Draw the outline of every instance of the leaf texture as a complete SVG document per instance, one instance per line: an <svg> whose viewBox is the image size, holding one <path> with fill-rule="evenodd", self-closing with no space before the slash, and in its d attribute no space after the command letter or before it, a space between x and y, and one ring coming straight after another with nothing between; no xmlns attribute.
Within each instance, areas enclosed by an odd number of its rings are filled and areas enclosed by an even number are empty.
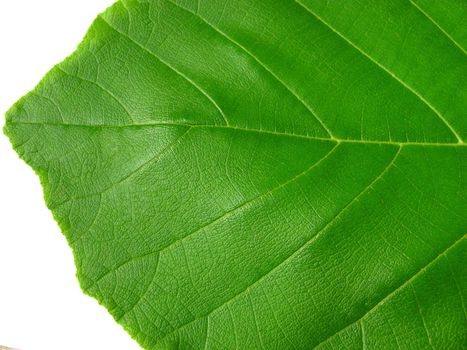
<svg viewBox="0 0 467 350"><path fill-rule="evenodd" d="M467 25L467 7L465 1L389 0L366 1L282 0L121 0L98 17L75 53L51 70L39 85L8 111L5 131L17 152L40 176L47 202L74 252L78 277L84 291L98 300L144 349L463 349L467 340L466 297L467 159Z"/></svg>

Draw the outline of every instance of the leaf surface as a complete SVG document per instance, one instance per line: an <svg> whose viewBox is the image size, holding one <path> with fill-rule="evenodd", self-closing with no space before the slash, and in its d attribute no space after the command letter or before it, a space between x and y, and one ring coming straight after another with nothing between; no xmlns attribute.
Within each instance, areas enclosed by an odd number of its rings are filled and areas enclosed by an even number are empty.
<svg viewBox="0 0 467 350"><path fill-rule="evenodd" d="M115 318L145 349L424 349L461 349L467 342L466 302L467 154L467 58L467 9L463 1L393 0L389 1L161 0L121 0L97 18L77 52L51 70L40 84L8 111L5 131L17 152L40 175L48 205L73 249L81 288L104 305Z"/></svg>

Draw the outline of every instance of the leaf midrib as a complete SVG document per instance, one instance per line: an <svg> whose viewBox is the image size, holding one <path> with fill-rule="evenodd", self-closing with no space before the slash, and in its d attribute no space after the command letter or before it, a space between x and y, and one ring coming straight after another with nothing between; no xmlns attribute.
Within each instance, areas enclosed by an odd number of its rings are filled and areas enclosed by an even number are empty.
<svg viewBox="0 0 467 350"><path fill-rule="evenodd" d="M203 129L219 129L236 130L244 132L252 132L267 135L282 137L290 137L320 141L330 141L340 143L348 143L371 144L377 145L382 144L398 146L414 146L437 147L467 147L467 143L450 143L405 141L397 142L399 141L376 140L354 139L345 139L333 137L321 137L304 135L282 132L271 131L262 129L244 128L236 126L228 125L202 124L196 124L173 122L140 123L130 124L118 124L114 125L106 124L87 124L65 123L42 122L40 121L35 122L29 121L9 121L10 124L38 125L60 127L74 127L93 128L97 129L104 128L126 128L149 127L185 127Z"/></svg>

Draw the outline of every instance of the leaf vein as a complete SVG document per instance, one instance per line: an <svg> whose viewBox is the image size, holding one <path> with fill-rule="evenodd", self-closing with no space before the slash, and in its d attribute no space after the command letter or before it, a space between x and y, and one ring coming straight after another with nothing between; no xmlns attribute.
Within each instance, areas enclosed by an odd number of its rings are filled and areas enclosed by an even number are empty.
<svg viewBox="0 0 467 350"><path fill-rule="evenodd" d="M415 2L413 0L409 0L410 3L421 13L438 29L457 47L465 54L467 55L467 51L448 33L425 11Z"/></svg>
<svg viewBox="0 0 467 350"><path fill-rule="evenodd" d="M384 177L384 176L396 161L402 148L400 146L397 151L386 167L382 171L378 176L374 179L348 203L312 237L291 254L254 282L238 293L213 309L207 314L192 320L180 326L172 332L166 334L160 341L165 339L174 333L194 322L209 316L214 312L237 298L247 292L253 287L262 281L268 276L293 258L299 255L302 250L303 250L314 242L325 233L330 226L350 207L375 184Z"/></svg>
<svg viewBox="0 0 467 350"><path fill-rule="evenodd" d="M295 2L311 15L325 25L339 37L342 39L361 54L367 58L390 76L397 81L409 91L414 94L417 98L430 108L449 129L451 132L457 139L460 144L464 143L463 140L457 132L453 127L441 113L425 98L419 93L411 87L394 73L373 58L341 33L334 28L323 19L298 0L294 0Z"/></svg>
<svg viewBox="0 0 467 350"><path fill-rule="evenodd" d="M191 79L180 71L145 47L131 37L127 34L114 27L111 23L107 21L104 17L100 16L103 22L111 29L122 36L128 39L128 40L163 64L175 73L185 79L189 83L193 86L211 102L217 110L222 117L226 125L229 125L229 122L225 114L216 101L198 84Z"/></svg>
<svg viewBox="0 0 467 350"><path fill-rule="evenodd" d="M377 303L373 307L367 311L357 320L345 325L322 341L313 348L315 348L319 346L339 333L348 327L361 321L365 319L371 312L384 303L393 296L406 286L408 285L421 274L425 273L429 267L437 262L441 257L445 255L465 238L465 235L462 235L461 237L444 250L431 260L425 265L417 272L395 289L388 294Z"/></svg>
<svg viewBox="0 0 467 350"><path fill-rule="evenodd" d="M311 140L332 141L343 143L349 143L372 144L378 145L383 144L401 146L415 146L438 147L467 147L467 144L463 143L449 143L427 142L403 142L376 140L346 139L319 137L282 132L272 131L261 129L247 128L228 125L195 124L183 123L158 122L152 123L127 124L111 125L97 124L93 125L64 123L39 122L19 121L9 121L9 124L41 125L61 127L105 128L158 127L170 127L174 126L196 128L200 129L204 128L219 129L228 129L246 132L253 132L266 135L274 135L284 137L293 137Z"/></svg>
<svg viewBox="0 0 467 350"><path fill-rule="evenodd" d="M310 106L295 92L282 80L264 63L261 60L245 47L221 30L206 20L198 14L191 11L177 4L170 0L165 0L169 3L182 10L191 14L201 20L205 24L212 29L229 42L231 43L253 59L255 61L268 73L287 90L290 94L294 96L296 100L305 107L318 122L329 135L330 137L334 137L331 131L326 125L321 118L318 117L314 109Z"/></svg>

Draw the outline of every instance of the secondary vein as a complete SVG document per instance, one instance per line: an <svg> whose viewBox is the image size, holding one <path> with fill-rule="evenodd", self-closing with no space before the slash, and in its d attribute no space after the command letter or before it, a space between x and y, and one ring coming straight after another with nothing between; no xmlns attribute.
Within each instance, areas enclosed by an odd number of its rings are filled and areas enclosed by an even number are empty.
<svg viewBox="0 0 467 350"><path fill-rule="evenodd" d="M348 327L354 324L363 320L374 310L400 291L402 289L409 284L420 275L424 273L443 256L444 256L465 238L465 234L440 253L433 259L431 260L425 265L417 272L395 289L388 294L377 303L373 307L367 311L358 319L342 327L338 330L323 340L313 348L315 348L319 346L339 333Z"/></svg>
<svg viewBox="0 0 467 350"><path fill-rule="evenodd" d="M205 24L215 31L225 39L232 44L237 47L245 53L252 58L280 84L296 98L311 114L318 122L329 135L332 139L334 137L332 133L322 119L318 117L315 111L296 93L283 81L264 63L250 51L245 47L228 35L207 21L199 15L175 3L170 0L166 0L167 2L184 11L189 13L198 18Z"/></svg>
<svg viewBox="0 0 467 350"><path fill-rule="evenodd" d="M348 203L323 227L310 239L303 244L296 250L286 258L279 263L258 279L238 293L213 309L207 314L192 320L180 326L171 332L166 334L159 342L161 342L172 334L200 319L205 318L228 303L234 300L245 293L270 275L279 268L301 253L305 249L323 235L331 225L363 195L375 184L381 179L382 179L395 162L400 154L401 149L400 146L395 154L388 164L377 177L376 177Z"/></svg>
<svg viewBox="0 0 467 350"><path fill-rule="evenodd" d="M355 44L349 39L333 27L322 18L315 13L310 9L298 0L294 0L295 2L311 15L322 23L361 54L367 58L375 64L417 97L420 100L432 110L446 126L447 126L458 141L459 144L464 144L463 140L457 132L453 127L439 111L427 100L420 94L401 79L394 73L373 58L367 53Z"/></svg>
<svg viewBox="0 0 467 350"><path fill-rule="evenodd" d="M225 114L218 104L204 89L191 79L167 62L158 56L125 33L116 28L103 17L101 15L100 17L102 20L109 28L127 39L141 49L146 52L153 57L166 66L175 73L183 78L193 86L209 100L215 107L224 120L227 126L229 122Z"/></svg>

